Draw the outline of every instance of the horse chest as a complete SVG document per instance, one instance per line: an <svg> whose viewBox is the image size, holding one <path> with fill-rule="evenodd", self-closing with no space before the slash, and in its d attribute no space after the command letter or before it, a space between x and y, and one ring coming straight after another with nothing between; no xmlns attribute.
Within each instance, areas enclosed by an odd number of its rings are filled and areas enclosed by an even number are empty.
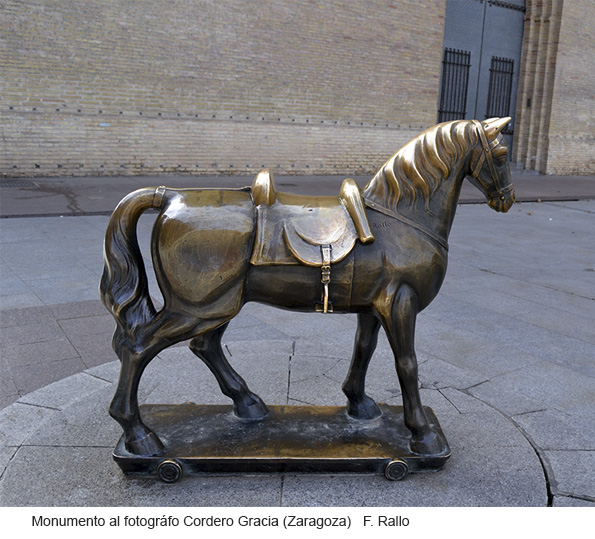
<svg viewBox="0 0 595 539"><path fill-rule="evenodd" d="M352 288L352 306L370 304L376 296L386 293L387 288L397 290L401 284L406 283L415 290L421 303L425 306L434 298L440 287L446 271L446 255L441 247L409 227L393 220L376 218L371 223L376 239L372 246L360 246L356 247Z"/></svg>

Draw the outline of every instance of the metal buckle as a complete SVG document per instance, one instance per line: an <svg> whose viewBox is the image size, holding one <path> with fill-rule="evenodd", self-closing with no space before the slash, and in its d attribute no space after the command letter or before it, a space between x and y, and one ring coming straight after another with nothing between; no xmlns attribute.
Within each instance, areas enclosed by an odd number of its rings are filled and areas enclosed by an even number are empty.
<svg viewBox="0 0 595 539"><path fill-rule="evenodd" d="M321 312L325 314L329 312L333 312L332 304L329 300L329 284L331 280L330 273L331 275L331 259L332 245L321 245L321 256L322 260L321 273L321 281L323 285L323 293L320 302L316 304L315 308L316 312Z"/></svg>
<svg viewBox="0 0 595 539"><path fill-rule="evenodd" d="M164 186L158 186L155 190L152 203L153 208L158 209L160 209L163 199L163 197L167 188Z"/></svg>

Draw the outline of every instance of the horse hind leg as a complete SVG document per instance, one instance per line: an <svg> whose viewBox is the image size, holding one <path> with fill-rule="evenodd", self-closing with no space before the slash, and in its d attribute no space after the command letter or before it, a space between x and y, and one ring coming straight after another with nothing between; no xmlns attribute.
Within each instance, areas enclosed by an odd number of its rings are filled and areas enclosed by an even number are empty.
<svg viewBox="0 0 595 539"><path fill-rule="evenodd" d="M365 379L369 363L377 344L380 322L374 315L361 312L358 316L358 325L353 353L349 371L342 388L348 400L347 409L349 415L357 419L373 419L381 415L380 410L374 400L365 393Z"/></svg>
<svg viewBox="0 0 595 539"><path fill-rule="evenodd" d="M145 369L152 359L160 352L171 345L193 336L201 330L207 331L221 322L203 321L184 315L164 311L158 313L153 319L134 331L125 331L120 327L116 330L113 343L115 351L121 361L120 375L116 391L110 407L110 414L123 428L125 448L132 454L146 456L158 455L163 452L164 447L158 436L142 421L138 401L138 391L140 380Z"/></svg>
<svg viewBox="0 0 595 539"><path fill-rule="evenodd" d="M227 360L221 346L221 338L229 323L227 323L213 330L199 335L192 340L189 346L192 352L204 362L214 375L218 382L223 393L233 400L234 412L239 418L253 420L260 420L267 416L270 411L260 397L249 390L245 381L231 366Z"/></svg>
<svg viewBox="0 0 595 539"><path fill-rule="evenodd" d="M143 371L158 352L151 350L137 350L126 344L121 344L116 351L121 363L119 382L109 410L110 414L123 428L125 448L132 454L146 456L158 455L163 451L164 446L156 434L142 422L138 402L138 388Z"/></svg>

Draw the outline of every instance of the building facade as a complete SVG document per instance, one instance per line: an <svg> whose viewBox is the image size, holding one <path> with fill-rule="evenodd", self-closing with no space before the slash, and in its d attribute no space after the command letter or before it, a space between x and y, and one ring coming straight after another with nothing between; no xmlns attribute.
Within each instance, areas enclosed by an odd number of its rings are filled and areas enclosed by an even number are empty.
<svg viewBox="0 0 595 539"><path fill-rule="evenodd" d="M540 1L528 1L523 42L523 62L521 66L516 112L516 134L512 158L527 168L554 174L595 174L595 3L589 0L544 0Z"/></svg>
<svg viewBox="0 0 595 539"><path fill-rule="evenodd" d="M473 61L470 69L470 99L462 117L485 117L483 101L490 87L488 64L490 17L495 21L503 12L513 13L518 27L514 32L518 51L510 94L510 116L516 116L511 141L515 158L525 166L559 174L595 173L589 148L593 141L593 6L591 1L399 0L344 1L214 0L163 2L152 0L131 0L115 3L109 0L74 0L66 2L4 0L0 5L0 175L7 177L154 174L252 174L266 166L279 173L351 175L373 173L401 146L440 117L446 49L465 49L465 41L454 42L448 15L462 3L482 14L482 77L473 79ZM477 24L461 33L477 47ZM491 55L507 59L508 50Z"/></svg>

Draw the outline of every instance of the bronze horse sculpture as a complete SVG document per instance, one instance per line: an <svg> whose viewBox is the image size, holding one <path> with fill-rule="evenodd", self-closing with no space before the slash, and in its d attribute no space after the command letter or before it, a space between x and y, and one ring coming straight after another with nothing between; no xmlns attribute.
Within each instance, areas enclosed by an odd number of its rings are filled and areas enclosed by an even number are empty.
<svg viewBox="0 0 595 539"><path fill-rule="evenodd" d="M120 202L109 221L104 244L104 270L100 285L101 299L117 321L112 345L121 362L121 374L109 413L122 425L126 450L140 456L160 455L165 449L159 438L141 419L136 392L144 369L159 352L178 342L190 339L190 349L211 368L224 394L232 398L234 414L243 419L256 421L267 417L268 408L227 361L220 343L228 323L247 302L256 301L287 309L313 312L323 299L324 311L358 314L358 326L350 369L343 385L349 416L363 421L377 417L381 410L364 389L367 367L376 346L379 329L383 326L393 351L403 399L404 422L411 433L410 450L419 455L436 455L445 449L446 441L430 424L420 401L414 340L416 315L429 305L441 287L447 267L448 237L464 177L484 193L491 209L506 213L514 202L507 146L500 132L511 119L457 120L436 125L413 139L387 161L360 194L355 184L344 184L347 199L356 197L350 236L339 212L353 207L336 197L302 196L276 192L271 178L266 174L250 189L192 189L144 188L131 193ZM152 261L165 305L157 311L149 295L147 278L136 236L136 224L142 212L153 208L159 211L152 234ZM306 247L318 253L319 263L306 254ZM331 229L317 233L313 225ZM331 265L333 276L329 291Z"/></svg>

